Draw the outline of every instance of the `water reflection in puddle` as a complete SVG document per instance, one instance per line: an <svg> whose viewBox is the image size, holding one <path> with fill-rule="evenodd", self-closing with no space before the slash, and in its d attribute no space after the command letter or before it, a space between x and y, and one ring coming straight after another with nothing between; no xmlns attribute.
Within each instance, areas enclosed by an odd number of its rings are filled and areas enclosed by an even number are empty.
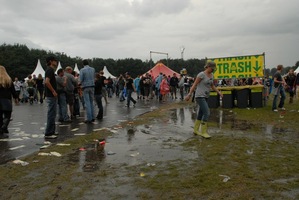
<svg viewBox="0 0 299 200"><path fill-rule="evenodd" d="M161 161L166 161L180 159L201 159L201 155L197 152L185 151L181 144L186 141L191 140L202 140L202 138L192 135L194 121L197 113L196 108L189 108L171 109L170 117L162 120L154 119L148 124L136 126L132 123L122 129L118 129L117 133L106 138L110 142L100 151L92 144L86 145L83 151L78 150L70 159L74 162L79 162L78 171L83 172L92 172L99 169L104 163L115 164L119 164L127 166L133 166L142 164L153 163L157 164ZM225 135L231 134L246 137L264 137L271 140L277 137L286 137L280 134L281 130L272 125L260 123L253 123L243 120L236 120L234 112L230 110L224 110L212 109L210 121L217 124L215 127L214 123L209 129L213 138L220 134ZM289 129L287 133L295 133L295 131Z"/></svg>
<svg viewBox="0 0 299 200"><path fill-rule="evenodd" d="M275 124L276 125L263 123L262 122L254 123L244 120L240 120L236 119L236 115L233 110L221 109L211 109L211 114L208 122L217 123L216 129L213 125L209 129L212 133L214 132L219 133L224 132L222 133L229 132L235 134L241 133L245 133L249 135L252 133L257 134L261 136L266 136L267 139L272 139L274 138L273 134L282 136L282 133L291 133L287 136L297 138L295 129L290 128L288 129L284 129L279 127L279 123ZM194 121L196 120L198 108L197 106L192 106L194 107L175 109L171 110L170 121L173 124L191 132L193 127ZM227 131L228 128L231 131Z"/></svg>
<svg viewBox="0 0 299 200"><path fill-rule="evenodd" d="M69 157L69 161L73 162L78 163L78 172L93 172L99 169L102 162L105 159L106 155L104 148L96 148L98 147L94 145L96 144L89 144L79 149L73 154L72 153Z"/></svg>

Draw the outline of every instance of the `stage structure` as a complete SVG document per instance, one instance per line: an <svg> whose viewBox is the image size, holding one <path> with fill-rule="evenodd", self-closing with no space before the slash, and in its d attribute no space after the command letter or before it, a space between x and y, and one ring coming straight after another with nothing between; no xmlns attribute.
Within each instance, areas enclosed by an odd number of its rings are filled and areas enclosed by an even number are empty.
<svg viewBox="0 0 299 200"><path fill-rule="evenodd" d="M162 54L166 55L167 59L167 68L168 66L168 53L162 52L150 51L150 62L152 59L152 54ZM150 63L150 68L152 68L151 64Z"/></svg>

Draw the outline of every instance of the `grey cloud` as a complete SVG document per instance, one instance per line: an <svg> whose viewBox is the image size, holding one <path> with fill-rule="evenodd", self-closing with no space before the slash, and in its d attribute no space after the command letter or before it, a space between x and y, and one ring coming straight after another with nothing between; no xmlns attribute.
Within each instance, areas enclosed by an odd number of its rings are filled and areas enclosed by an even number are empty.
<svg viewBox="0 0 299 200"><path fill-rule="evenodd" d="M28 1L12 0L0 0L0 43L19 43L26 44L31 48L39 47L56 51L62 51L72 56L89 57L110 57L114 58L133 57L148 59L150 50L161 51L168 51L171 58L180 58L180 45L185 45L185 58L222 57L266 51L267 57L266 62L272 65L278 62L295 63L298 59L297 50L299 34L299 28L298 24L299 18L299 2L295 0L282 1L278 0L253 0L249 1L221 0L117 0L110 1L102 0L57 0L53 1L45 0L32 0Z"/></svg>
<svg viewBox="0 0 299 200"><path fill-rule="evenodd" d="M141 16L147 17L156 15L171 14L177 14L188 7L190 5L191 1L192 0L161 0L157 1L149 0L145 0L141 1L133 1L132 6L134 12Z"/></svg>

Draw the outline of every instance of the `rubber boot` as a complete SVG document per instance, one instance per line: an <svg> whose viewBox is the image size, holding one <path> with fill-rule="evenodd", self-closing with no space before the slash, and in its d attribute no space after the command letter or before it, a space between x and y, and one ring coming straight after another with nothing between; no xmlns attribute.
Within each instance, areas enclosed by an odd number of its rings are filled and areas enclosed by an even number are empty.
<svg viewBox="0 0 299 200"><path fill-rule="evenodd" d="M211 138L211 137L207 132L207 123L205 122L204 121L201 125L202 129L202 133L199 135L207 139Z"/></svg>
<svg viewBox="0 0 299 200"><path fill-rule="evenodd" d="M9 133L8 128L8 126L10 122L10 118L6 118L6 116L3 120L3 124L1 128L2 128L3 133Z"/></svg>
<svg viewBox="0 0 299 200"><path fill-rule="evenodd" d="M1 139L6 138L8 138L8 135L2 132L4 131L0 128L0 137Z"/></svg>
<svg viewBox="0 0 299 200"><path fill-rule="evenodd" d="M201 131L198 130L202 127L200 127L201 125L201 121L200 120L196 120L194 125L194 129L193 133L196 135L201 135Z"/></svg>

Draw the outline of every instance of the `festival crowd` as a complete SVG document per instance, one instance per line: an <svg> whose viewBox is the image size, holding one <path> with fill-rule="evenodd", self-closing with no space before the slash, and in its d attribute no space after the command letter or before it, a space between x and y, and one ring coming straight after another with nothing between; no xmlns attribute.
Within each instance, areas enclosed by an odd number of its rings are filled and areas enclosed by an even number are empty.
<svg viewBox="0 0 299 200"><path fill-rule="evenodd" d="M17 76L13 82L3 66L0 67L0 137L8 137L8 126L11 118L12 106L12 97L16 104L29 102L32 106L35 103L43 104L45 99L48 106L47 117L47 124L44 135L46 139L54 139L58 137L55 128L56 116L58 111L58 121L62 123L70 123L79 115L81 105L85 111L85 123L90 124L96 120L103 120L103 102L109 105L109 98L118 97L120 102L125 102L125 107L130 108L131 106L135 107L138 100L147 102L155 99L162 103L169 101L169 99L177 99L184 100L185 93L192 97L192 101L198 101L196 93L197 87L202 79L197 77L193 78L182 75L178 77L175 72L171 77L161 73L155 78L148 72L133 79L128 71L117 78L106 77L103 71L96 72L94 68L90 66L87 60L83 60L83 67L78 74L69 65L64 69L57 70L57 66L58 62L55 57L51 56L46 59L47 63L47 69L44 75L40 74L37 77L29 75L24 81L19 81ZM269 88L269 92L274 89L274 96L272 110L276 113L279 109L284 110L284 102L286 97L285 93L286 89L290 94L290 102L291 104L299 84L299 74L296 75L292 69L284 76L281 75L282 65L279 65L273 79L268 78L226 79L215 81L211 74L212 81L208 86L216 89L216 87L254 85L264 85ZM214 63L205 66L212 69L210 71L206 69L206 73L212 73L215 68ZM131 94L136 91L137 101ZM95 113L94 104L98 107L98 112ZM277 110L276 106L278 97L280 100ZM205 93L210 92L207 89ZM203 114L199 114L200 118Z"/></svg>

